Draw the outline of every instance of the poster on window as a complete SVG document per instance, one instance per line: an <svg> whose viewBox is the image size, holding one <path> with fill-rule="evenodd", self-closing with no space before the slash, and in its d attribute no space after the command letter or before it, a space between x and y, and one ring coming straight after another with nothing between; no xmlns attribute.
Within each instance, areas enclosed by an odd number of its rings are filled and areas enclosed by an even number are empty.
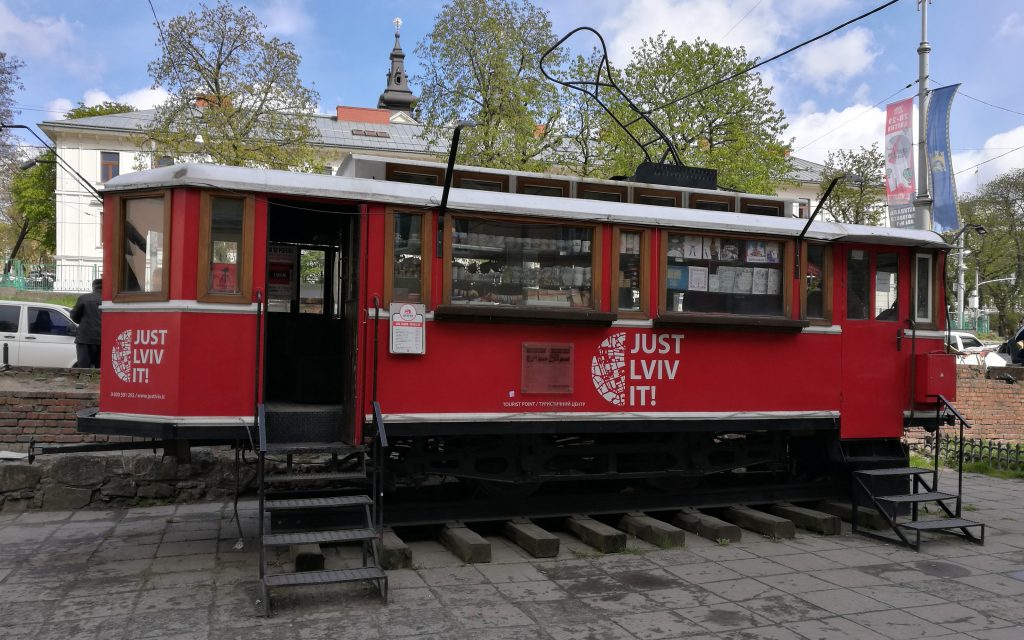
<svg viewBox="0 0 1024 640"><path fill-rule="evenodd" d="M268 250L268 299L275 300L291 300L295 298L297 280L295 272L297 257L297 248L293 246L279 245L269 245Z"/></svg>

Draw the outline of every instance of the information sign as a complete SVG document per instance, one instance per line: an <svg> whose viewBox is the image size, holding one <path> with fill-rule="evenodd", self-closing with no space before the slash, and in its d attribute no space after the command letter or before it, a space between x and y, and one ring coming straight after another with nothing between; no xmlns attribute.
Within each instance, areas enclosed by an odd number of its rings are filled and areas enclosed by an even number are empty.
<svg viewBox="0 0 1024 640"><path fill-rule="evenodd" d="M390 354L408 354L421 355L425 354L425 305L421 304L401 303L390 303Z"/></svg>

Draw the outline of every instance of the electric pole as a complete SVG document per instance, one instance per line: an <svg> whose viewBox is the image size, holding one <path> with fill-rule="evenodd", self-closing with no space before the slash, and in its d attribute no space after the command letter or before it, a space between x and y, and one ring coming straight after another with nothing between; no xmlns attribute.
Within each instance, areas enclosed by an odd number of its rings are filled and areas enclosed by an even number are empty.
<svg viewBox="0 0 1024 640"><path fill-rule="evenodd" d="M919 110L918 137L918 191L915 200L914 228L927 230L932 228L931 221L930 206L932 202L929 193L929 180L930 176L926 145L926 132L928 97L929 54L931 50L927 37L927 7L929 0L919 0L921 12L921 41L917 51L919 55L919 87L918 104Z"/></svg>

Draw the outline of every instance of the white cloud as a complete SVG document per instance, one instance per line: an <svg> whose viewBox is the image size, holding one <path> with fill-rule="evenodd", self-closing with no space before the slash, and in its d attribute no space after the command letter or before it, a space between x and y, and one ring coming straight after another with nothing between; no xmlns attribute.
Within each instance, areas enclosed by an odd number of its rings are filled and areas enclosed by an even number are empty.
<svg viewBox="0 0 1024 640"><path fill-rule="evenodd" d="M73 103L69 100L65 98L57 98L46 103L45 107L48 120L56 120L63 119L65 114L73 107Z"/></svg>
<svg viewBox="0 0 1024 640"><path fill-rule="evenodd" d="M812 83L823 92L870 69L882 50L875 47L873 34L869 30L857 27L838 36L833 36L815 43L794 53L793 75L805 82Z"/></svg>
<svg viewBox="0 0 1024 640"><path fill-rule="evenodd" d="M64 18L40 17L23 19L13 13L4 3L0 2L0 49L23 57L59 58L66 47L72 43L75 38L72 25Z"/></svg>
<svg viewBox="0 0 1024 640"><path fill-rule="evenodd" d="M314 22L307 12L303 0L271 0L260 12L262 20L266 23L268 32L273 35L289 37L307 31L313 26Z"/></svg>
<svg viewBox="0 0 1024 640"><path fill-rule="evenodd" d="M802 110L795 115L789 115L787 135L794 137L794 156L820 163L824 161L830 150L849 149L857 149L870 146L875 142L881 147L884 140L885 110L863 104L856 104L837 111L833 109L826 112Z"/></svg>
<svg viewBox="0 0 1024 640"><path fill-rule="evenodd" d="M991 136L986 140L982 149L953 153L952 164L954 173L962 171L956 178L959 192L975 191L977 187L1009 171L1024 166L1024 149L1017 148L1024 146L1024 126L1020 126L1008 131ZM977 167L977 174L973 168L981 162L986 162Z"/></svg>
<svg viewBox="0 0 1024 640"><path fill-rule="evenodd" d="M1011 13L1002 22L997 33L997 37L1016 39L1024 38L1024 21L1018 13Z"/></svg>

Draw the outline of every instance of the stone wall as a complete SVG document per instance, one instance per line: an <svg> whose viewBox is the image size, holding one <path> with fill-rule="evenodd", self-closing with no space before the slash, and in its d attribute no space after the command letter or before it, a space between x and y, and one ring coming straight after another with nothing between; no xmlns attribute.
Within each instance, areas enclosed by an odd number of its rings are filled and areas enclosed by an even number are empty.
<svg viewBox="0 0 1024 640"><path fill-rule="evenodd" d="M34 509L63 510L85 508L98 508L169 502L192 502L207 499L222 499L235 494L235 453L228 449L193 448L190 464L178 464L174 458L150 453L100 453L41 456L32 465L25 462L0 462L0 512L8 513ZM252 487L255 477L255 465L251 455L248 463L242 463L238 470L239 488L243 492Z"/></svg>

